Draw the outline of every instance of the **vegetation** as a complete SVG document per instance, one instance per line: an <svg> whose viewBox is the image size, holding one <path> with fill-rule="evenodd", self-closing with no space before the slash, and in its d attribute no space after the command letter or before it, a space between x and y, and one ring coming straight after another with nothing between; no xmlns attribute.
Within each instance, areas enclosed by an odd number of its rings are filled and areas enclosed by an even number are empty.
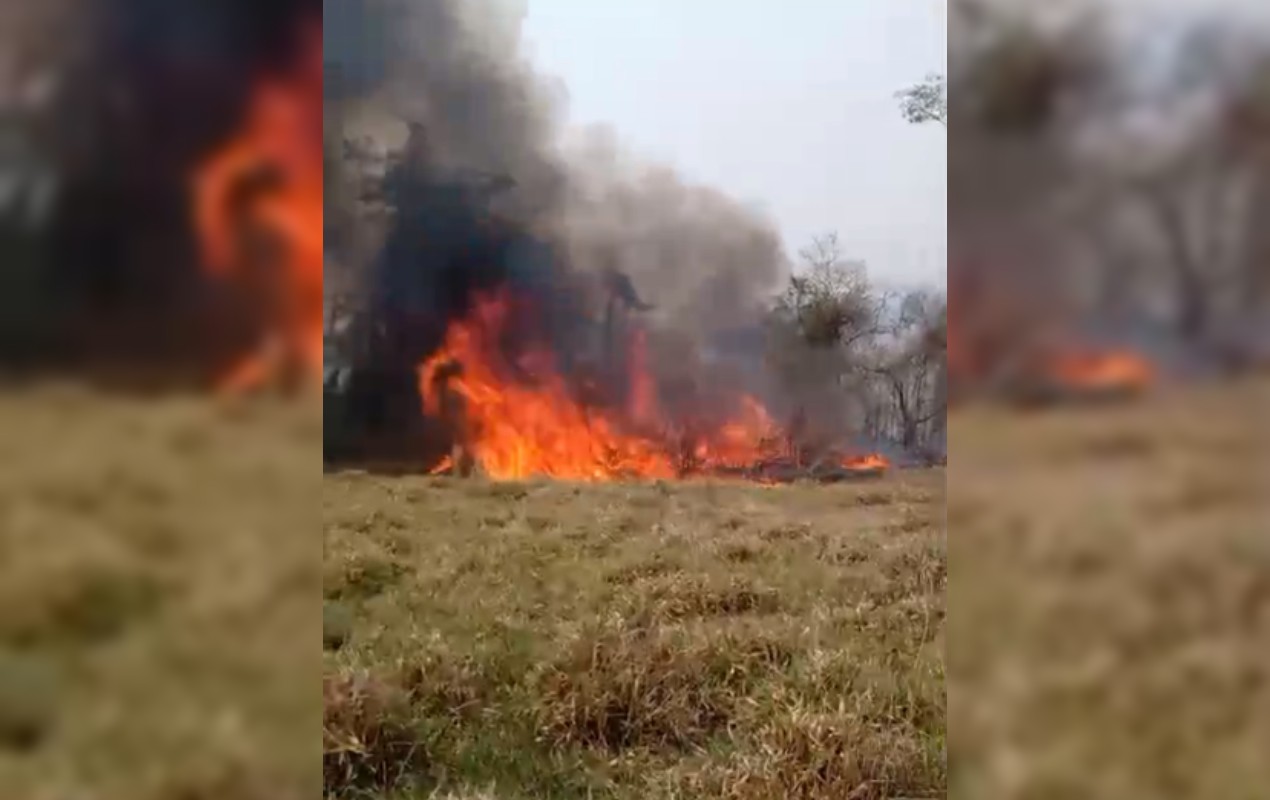
<svg viewBox="0 0 1270 800"><path fill-rule="evenodd" d="M768 487L727 483L576 486L544 483L514 484L345 474L325 481L326 711L324 772L328 797L667 798L862 798L943 796L945 776L942 474L932 469L838 487Z"/></svg>
<svg viewBox="0 0 1270 800"><path fill-rule="evenodd" d="M948 111L946 77L938 74L930 74L922 81L897 93L901 112L906 121L915 124L922 124L930 122L936 122L946 127Z"/></svg>
<svg viewBox="0 0 1270 800"><path fill-rule="evenodd" d="M768 365L790 396L799 398L823 424L857 432L864 440L899 448L911 455L937 456L945 452L947 301L943 294L924 288L897 294L871 284L864 264L847 259L836 234L819 237L800 252L801 263L774 304L768 318Z"/></svg>
<svg viewBox="0 0 1270 800"><path fill-rule="evenodd" d="M983 408L956 412L949 423L956 468L949 476L950 586L949 657L950 796L956 800L987 797L1066 798L1238 798L1258 796L1270 782L1270 766L1264 757L1270 738L1270 662L1264 654L1270 635L1270 551L1265 531L1266 428L1254 420L1270 398L1270 384L1199 389L1116 408L1064 410L1025 416Z"/></svg>
<svg viewBox="0 0 1270 800"><path fill-rule="evenodd" d="M320 557L316 538L320 408L270 404L225 409L195 398L124 399L73 387L42 386L0 395L0 668L0 785L6 798L92 797L107 800L188 800L195 798L286 800L317 796L318 662Z"/></svg>
<svg viewBox="0 0 1270 800"><path fill-rule="evenodd" d="M959 0L951 6L949 84L957 101L950 110L957 133L949 164L952 292L965 319L986 320L999 312L984 285L1009 286L1010 302L1025 313L1006 323L1033 330L1046 318L1066 328L1156 342L1242 367L1267 358L1267 321L1270 317L1270 240L1262 223L1270 209L1270 160L1265 142L1270 30L1255 17L1223 8L1173 18L1168 24L1138 8L1074 2L1055 14L1051 4L1032 2L1006 4ZM1015 328L997 334L1024 347L1027 331ZM1173 30L1169 47L1158 59L1144 54L1159 51L1164 27Z"/></svg>

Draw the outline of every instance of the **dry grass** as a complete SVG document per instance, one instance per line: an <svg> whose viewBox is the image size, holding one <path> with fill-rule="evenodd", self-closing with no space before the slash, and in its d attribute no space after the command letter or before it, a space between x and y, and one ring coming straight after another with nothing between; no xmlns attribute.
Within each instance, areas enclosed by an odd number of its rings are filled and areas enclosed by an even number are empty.
<svg viewBox="0 0 1270 800"><path fill-rule="evenodd" d="M203 399L138 400L108 397L82 389L45 386L0 396L0 758L0 795L17 800L92 798L128 800L193 800L197 798L295 798L316 796L320 558L316 496L320 490L320 417L315 403L301 408L266 403L226 411Z"/></svg>
<svg viewBox="0 0 1270 800"><path fill-rule="evenodd" d="M951 422L952 468L949 481L950 570L949 683L952 774L949 795L955 798L1219 799L1264 797L1270 784L1270 558L1266 408L1270 408L1270 388L1265 383L1191 391L1116 408L1071 410L1021 416L982 409L955 415Z"/></svg>
<svg viewBox="0 0 1270 800"><path fill-rule="evenodd" d="M942 473L930 470L850 486L768 488L731 484L569 486L346 475L329 477L325 484L327 695L325 779L328 796L349 798L865 798L942 796L945 784L943 620L945 570Z"/></svg>

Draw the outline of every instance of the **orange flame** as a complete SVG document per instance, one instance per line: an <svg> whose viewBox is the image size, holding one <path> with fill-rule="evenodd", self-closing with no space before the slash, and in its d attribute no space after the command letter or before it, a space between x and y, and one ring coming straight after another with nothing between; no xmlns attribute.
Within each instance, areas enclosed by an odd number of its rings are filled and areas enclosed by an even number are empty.
<svg viewBox="0 0 1270 800"><path fill-rule="evenodd" d="M724 424L708 439L698 444L695 455L699 462L714 467L742 467L767 458L777 457L783 453L781 432L763 405L750 396L741 396L741 410L735 417Z"/></svg>
<svg viewBox="0 0 1270 800"><path fill-rule="evenodd" d="M562 377L552 367L549 353L533 350L517 365L536 380L537 385L527 386L503 377L508 367L498 353L499 339L510 309L504 297L479 299L469 320L451 326L442 349L421 366L420 377L426 411L434 415L442 413L437 371L450 362L459 362L464 372L449 379L446 387L463 398L465 418L475 440L468 443L483 471L493 479L521 479L539 476L582 481L610 480L626 476L673 477L676 473L672 459L649 440L623 433L611 417L585 408L572 397Z"/></svg>
<svg viewBox="0 0 1270 800"><path fill-rule="evenodd" d="M863 471L887 471L891 466L891 462L885 456L875 453L870 454L844 457L840 463L845 469Z"/></svg>
<svg viewBox="0 0 1270 800"><path fill-rule="evenodd" d="M512 306L505 294L479 299L468 318L449 327L443 347L420 367L419 376L426 414L444 418L446 391L462 398L463 425L469 438L467 446L485 474L493 479L522 479L539 476L582 481L605 481L626 478L667 478L753 464L782 453L780 431L763 405L751 397L741 396L736 416L693 442L686 459L669 432L675 429L660 416L646 361L642 333L632 340L631 393L625 417L616 411L588 408L578 401L556 369L549 351L534 349L510 364L499 348ZM447 471L453 464L447 457L432 472ZM462 365L442 378L442 370L455 363ZM509 378L513 370L529 381Z"/></svg>
<svg viewBox="0 0 1270 800"><path fill-rule="evenodd" d="M1065 388L1094 391L1125 390L1144 390L1154 383L1155 377L1153 366L1147 359L1131 351L1122 350L1103 352L1064 353L1049 359L1047 375Z"/></svg>
<svg viewBox="0 0 1270 800"><path fill-rule="evenodd" d="M646 425L655 424L660 415L658 410L655 389L648 366L647 338L643 328L634 328L631 337L629 379L631 387L629 410L631 417L637 424Z"/></svg>
<svg viewBox="0 0 1270 800"><path fill-rule="evenodd" d="M252 389L270 380L285 365L297 366L304 374L320 380L323 354L323 211L321 30L308 29L302 58L284 74L263 78L254 86L240 130L193 175L194 223L199 236L204 265L211 277L225 282L246 281L258 284L251 290L266 307L268 331L256 350L240 359L215 380L219 389L231 392ZM268 172L276 179L245 212L248 225L268 231L282 241L281 251L263 270L243 252L244 220L236 218L235 197L252 177ZM265 278L251 273L256 270L275 273L277 278Z"/></svg>

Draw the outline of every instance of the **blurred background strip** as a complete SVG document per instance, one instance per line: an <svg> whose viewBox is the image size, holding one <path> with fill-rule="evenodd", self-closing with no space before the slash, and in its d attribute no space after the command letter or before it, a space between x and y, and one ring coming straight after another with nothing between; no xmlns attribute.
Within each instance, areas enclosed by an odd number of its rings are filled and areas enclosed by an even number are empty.
<svg viewBox="0 0 1270 800"><path fill-rule="evenodd" d="M1058 3L951 0L949 26L950 467L948 492L950 796L961 798L1235 798L1259 796L1270 783L1270 650L1270 484L1267 409L1270 384L1270 13L1263 4L1170 2Z"/></svg>
<svg viewBox="0 0 1270 800"><path fill-rule="evenodd" d="M17 800L229 798L312 798L320 795L320 404L316 390L321 368L321 6L316 2L205 0L0 1L0 795Z"/></svg>

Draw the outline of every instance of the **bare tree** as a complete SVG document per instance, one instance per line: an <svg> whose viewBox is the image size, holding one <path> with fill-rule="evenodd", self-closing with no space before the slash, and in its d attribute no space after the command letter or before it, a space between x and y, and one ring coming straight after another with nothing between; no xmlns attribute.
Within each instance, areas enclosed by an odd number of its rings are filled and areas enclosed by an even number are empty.
<svg viewBox="0 0 1270 800"><path fill-rule="evenodd" d="M1249 215L1252 220L1243 280L1242 293L1248 310L1265 312L1270 306L1270 226L1256 223L1270 219L1270 41L1263 44L1253 66L1231 93L1223 107L1222 133L1232 150L1244 157L1252 177Z"/></svg>
<svg viewBox="0 0 1270 800"><path fill-rule="evenodd" d="M1130 202L1136 202L1151 237L1147 244L1159 257L1155 261L1163 271L1173 299L1171 304L1177 333L1186 342L1201 342L1211 331L1212 321L1224 297L1230 294L1246 253L1251 221L1248 217L1251 184L1247 171L1218 152L1202 152L1194 153L1132 182Z"/></svg>
<svg viewBox="0 0 1270 800"><path fill-rule="evenodd" d="M880 419L889 428L886 432L910 453L930 444L931 434L941 430L947 402L947 375L946 344L947 306L945 298L928 291L909 292L902 300L897 317L881 338L870 371L877 378L886 401Z"/></svg>
<svg viewBox="0 0 1270 800"><path fill-rule="evenodd" d="M1248 69L1258 59L1270 65L1270 41L1245 37L1242 31L1219 25L1201 25L1193 32L1171 72L1165 73L1152 95L1122 98L1122 108L1096 109L1090 126L1101 135L1100 146L1082 154L1076 174L1087 187L1072 198L1077 211L1069 233L1084 239L1094 257L1097 312L1156 316L1154 309L1164 306L1179 341L1200 346L1213 335L1216 324L1253 311L1265 302L1263 260L1270 242L1261 222L1270 206L1270 172L1265 145L1252 131L1265 132L1260 84L1270 68ZM1155 117L1156 125L1125 126L1120 123L1132 115Z"/></svg>
<svg viewBox="0 0 1270 800"><path fill-rule="evenodd" d="M1215 339L1255 327L1270 302L1270 202L1270 36L1217 14L1190 19L1187 36L1164 61L1148 28L1134 35L1128 11L1077 3L1073 14L1050 17L1040 3L1012 4L955 0L950 28L949 84L958 101L949 109L958 144L950 150L950 277L958 319L952 349L955 374L973 366L977 381L1005 379L1012 363L1026 361L1027 340L1080 335L1078 326L1095 323L1100 337L1112 330L1136 339L1168 324L1178 345L1207 353ZM1007 325L994 305L1015 307Z"/></svg>

